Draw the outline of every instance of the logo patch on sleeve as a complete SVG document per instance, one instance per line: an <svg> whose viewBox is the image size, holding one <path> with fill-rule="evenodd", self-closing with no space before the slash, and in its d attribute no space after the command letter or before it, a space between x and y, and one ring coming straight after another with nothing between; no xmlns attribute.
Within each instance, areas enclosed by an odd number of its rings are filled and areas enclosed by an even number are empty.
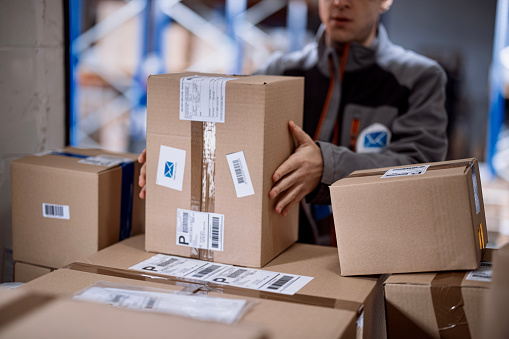
<svg viewBox="0 0 509 339"><path fill-rule="evenodd" d="M356 149L357 153L375 153L379 152L383 149L390 144L391 134L390 130L384 125L379 123L374 123L361 131L357 140Z"/></svg>

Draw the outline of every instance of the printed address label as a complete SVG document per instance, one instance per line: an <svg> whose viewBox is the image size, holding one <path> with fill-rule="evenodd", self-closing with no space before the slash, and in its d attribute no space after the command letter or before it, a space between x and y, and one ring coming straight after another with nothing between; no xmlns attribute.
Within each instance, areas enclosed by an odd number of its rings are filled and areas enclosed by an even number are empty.
<svg viewBox="0 0 509 339"><path fill-rule="evenodd" d="M187 246L195 248L206 249L217 251L223 251L224 215L220 214L194 211L182 209L177 209L177 224L176 241L177 245Z"/></svg>
<svg viewBox="0 0 509 339"><path fill-rule="evenodd" d="M210 282L222 285L226 285L262 291L266 291L280 294L293 295L313 279L312 277L254 269L204 261L160 254L158 254L140 263L131 267L129 269L146 272L153 272L163 275L195 280L202 282Z"/></svg>
<svg viewBox="0 0 509 339"><path fill-rule="evenodd" d="M421 165L417 166L407 167L401 168L397 168L391 169L385 172L385 173L381 178L399 177L402 176L420 175L424 174L429 166L430 165Z"/></svg>
<svg viewBox="0 0 509 339"><path fill-rule="evenodd" d="M478 269L473 271L469 272L465 279L467 280L480 281L491 282L492 280L492 274L493 272L492 267L492 263L490 262L482 261Z"/></svg>

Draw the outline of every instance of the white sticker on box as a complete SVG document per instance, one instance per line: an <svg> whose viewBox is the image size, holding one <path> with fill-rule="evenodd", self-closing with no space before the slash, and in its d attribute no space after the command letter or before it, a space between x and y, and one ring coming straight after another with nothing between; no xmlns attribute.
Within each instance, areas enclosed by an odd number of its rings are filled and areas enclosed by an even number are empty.
<svg viewBox="0 0 509 339"><path fill-rule="evenodd" d="M183 150L161 145L160 148L156 179L156 184L162 186L170 188L175 190L182 191L183 186L186 152Z"/></svg>
<svg viewBox="0 0 509 339"><path fill-rule="evenodd" d="M429 166L430 165L420 165L418 166L407 167L401 168L396 168L388 170L381 178L385 178L396 177L405 176L420 175L424 174Z"/></svg>
<svg viewBox="0 0 509 339"><path fill-rule="evenodd" d="M70 219L70 209L68 205L61 205L42 203L42 207L43 217L49 218L64 219Z"/></svg>
<svg viewBox="0 0 509 339"><path fill-rule="evenodd" d="M78 163L94 165L101 166L109 167L111 166L115 166L121 163L128 163L133 162L135 161L129 158L124 158L115 156L107 155L99 155L97 156L90 156L82 160L78 161Z"/></svg>
<svg viewBox="0 0 509 339"><path fill-rule="evenodd" d="M73 297L75 299L84 300L111 305L117 307L145 311L174 314L200 320L221 322L229 324L235 322L242 314L247 301L242 299L232 299L184 294L168 293L118 288L100 287L94 286L85 290L80 294Z"/></svg>
<svg viewBox="0 0 509 339"><path fill-rule="evenodd" d="M180 120L184 120L225 123L225 100L226 96L225 91L227 81L234 80L237 78L214 77L200 76L194 76L184 77L180 79Z"/></svg>
<svg viewBox="0 0 509 339"><path fill-rule="evenodd" d="M223 251L224 215L220 214L194 211L181 209L177 209L177 224L176 241L177 245L187 246L195 248L206 249L217 251Z"/></svg>
<svg viewBox="0 0 509 339"><path fill-rule="evenodd" d="M481 261L480 265L478 269L470 272L465 279L468 280L478 281L491 282L492 280L492 274L493 272L492 267L492 263L490 262Z"/></svg>
<svg viewBox="0 0 509 339"><path fill-rule="evenodd" d="M236 192L238 198L247 196L254 195L254 191L250 176L247 165L247 164L243 150L239 152L233 153L226 155L231 175L234 185Z"/></svg>
<svg viewBox="0 0 509 339"><path fill-rule="evenodd" d="M479 214L481 209L477 182L476 173L474 164L472 164L471 167L472 177L474 193L474 197L476 209L476 214Z"/></svg>
<svg viewBox="0 0 509 339"><path fill-rule="evenodd" d="M293 295L314 278L298 275L261 270L209 262L193 259L189 259L159 254L129 268L130 269L147 272L155 272L163 275L172 276L205 282L210 282L218 284L289 295Z"/></svg>

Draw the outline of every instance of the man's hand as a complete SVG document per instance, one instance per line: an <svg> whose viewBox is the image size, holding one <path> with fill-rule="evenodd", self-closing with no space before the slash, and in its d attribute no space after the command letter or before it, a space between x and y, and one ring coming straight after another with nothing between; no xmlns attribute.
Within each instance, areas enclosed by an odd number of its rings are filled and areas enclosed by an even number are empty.
<svg viewBox="0 0 509 339"><path fill-rule="evenodd" d="M298 147L292 155L274 172L273 179L275 183L269 194L271 199L278 197L278 201L275 207L275 212L284 216L288 214L289 210L299 203L301 199L314 190L320 182L323 171L323 161L320 149L309 135L306 133L292 121L289 121L289 127L293 135L296 139L298 143Z"/></svg>
<svg viewBox="0 0 509 339"><path fill-rule="evenodd" d="M144 149L142 153L138 156L138 159L139 163L143 164L140 171L139 180L139 186L142 188L139 194L139 198L144 199L146 196L146 186L145 188L146 182L146 149Z"/></svg>

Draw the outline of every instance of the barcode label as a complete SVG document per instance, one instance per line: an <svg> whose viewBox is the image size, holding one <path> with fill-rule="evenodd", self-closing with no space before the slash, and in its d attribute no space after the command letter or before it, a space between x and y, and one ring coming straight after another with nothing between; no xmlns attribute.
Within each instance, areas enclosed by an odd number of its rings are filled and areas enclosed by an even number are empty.
<svg viewBox="0 0 509 339"><path fill-rule="evenodd" d="M42 205L42 209L43 217L49 218L64 219L70 219L70 215L69 206L67 205L60 205L43 203Z"/></svg>
<svg viewBox="0 0 509 339"><path fill-rule="evenodd" d="M226 156L232 178L236 192L237 198L253 195L254 191L253 187L249 173L245 156L243 151L230 154Z"/></svg>
<svg viewBox="0 0 509 339"><path fill-rule="evenodd" d="M405 176L420 175L424 174L429 166L430 165L419 165L421 166L416 166L400 168L396 168L388 170L381 178L387 178Z"/></svg>
<svg viewBox="0 0 509 339"><path fill-rule="evenodd" d="M474 271L472 271L467 275L465 279L467 280L480 281L491 282L492 280L492 263L490 262L482 261L478 269Z"/></svg>
<svg viewBox="0 0 509 339"><path fill-rule="evenodd" d="M247 272L247 269L239 269L237 270L232 273L226 276L229 278L232 278L233 279L238 277L244 273Z"/></svg>
<svg viewBox="0 0 509 339"><path fill-rule="evenodd" d="M176 241L177 245L203 249L207 249L217 251L223 251L224 215L215 213L200 212L181 209L177 209L177 224Z"/></svg>
<svg viewBox="0 0 509 339"><path fill-rule="evenodd" d="M170 258L172 259L165 260L155 265L162 267L166 267L178 261L178 259L174 258Z"/></svg>
<svg viewBox="0 0 509 339"><path fill-rule="evenodd" d="M211 265L191 276L194 278L198 278L198 279L202 278L207 275L211 275L209 274L224 266L216 265Z"/></svg>
<svg viewBox="0 0 509 339"><path fill-rule="evenodd" d="M273 290L278 290L289 282L293 279L293 276L284 276L280 278L275 282L268 287L268 289Z"/></svg>

